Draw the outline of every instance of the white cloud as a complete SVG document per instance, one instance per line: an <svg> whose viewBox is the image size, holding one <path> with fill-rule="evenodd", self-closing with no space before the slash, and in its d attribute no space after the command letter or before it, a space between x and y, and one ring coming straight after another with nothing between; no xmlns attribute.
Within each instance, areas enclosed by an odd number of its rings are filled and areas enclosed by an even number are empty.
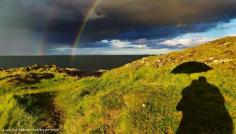
<svg viewBox="0 0 236 134"><path fill-rule="evenodd" d="M170 39L165 40L159 43L161 44L172 47L189 47L204 43L208 42L208 41L212 40L211 38L200 35L202 34L195 33L193 34L187 34L177 37Z"/></svg>
<svg viewBox="0 0 236 134"><path fill-rule="evenodd" d="M109 44L114 47L119 48L123 48L127 47L131 45L131 42L118 40L113 40L109 41Z"/></svg>
<svg viewBox="0 0 236 134"><path fill-rule="evenodd" d="M195 33L191 34L187 34L179 36L174 38L166 39L147 39L143 38L135 40L124 40L126 41L115 39L117 40L103 40L100 42L104 45L108 45L103 47L110 47L114 49L119 48L124 48L128 49L130 48L141 49L145 50L146 49L159 49L168 48L172 50L173 51L178 50L184 48L190 47L207 42L211 40L213 40L213 38L208 37L204 36L199 33Z"/></svg>
<svg viewBox="0 0 236 134"><path fill-rule="evenodd" d="M117 48L135 48L140 49L147 48L147 44L144 44L132 41L128 41L116 40L109 40L111 41L107 40L102 40L101 43L106 44L112 47Z"/></svg>
<svg viewBox="0 0 236 134"><path fill-rule="evenodd" d="M52 49L53 50L60 52L68 52L72 51L72 48L67 46L62 46L64 47L60 47Z"/></svg>

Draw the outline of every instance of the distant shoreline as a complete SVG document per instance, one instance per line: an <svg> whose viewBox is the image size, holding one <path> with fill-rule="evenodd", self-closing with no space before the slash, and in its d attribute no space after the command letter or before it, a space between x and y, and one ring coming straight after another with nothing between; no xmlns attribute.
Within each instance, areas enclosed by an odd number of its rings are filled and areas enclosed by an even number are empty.
<svg viewBox="0 0 236 134"><path fill-rule="evenodd" d="M151 56L153 55L81 55L73 56L73 61L71 56L67 55L48 55L44 56L0 56L0 68L4 68L9 69L7 68L23 67L35 65L35 64L40 65L55 65L62 68L77 68L82 70L86 72L94 72L101 69L108 70L118 67L122 66L133 61L143 58L144 57Z"/></svg>

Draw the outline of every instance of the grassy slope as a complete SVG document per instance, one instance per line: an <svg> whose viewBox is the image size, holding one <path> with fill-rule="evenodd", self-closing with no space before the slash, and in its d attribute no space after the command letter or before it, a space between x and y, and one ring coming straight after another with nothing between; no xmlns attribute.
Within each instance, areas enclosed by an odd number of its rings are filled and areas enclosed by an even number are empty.
<svg viewBox="0 0 236 134"><path fill-rule="evenodd" d="M234 122L236 121L236 84L234 83L236 80L236 37L228 37L223 39L212 42L193 48L187 49L183 51L171 53L167 55L148 57L134 62L108 72L99 78L90 77L79 80L62 74L56 73L56 69L52 68L45 70L34 70L31 72L40 73L52 73L56 75L53 79L43 80L39 83L33 84L13 84L8 81L12 78L3 77L14 74L23 74L26 72L21 69L13 69L12 72L0 71L0 75L3 79L0 80L0 128L63 128L63 133L115 133L173 133L177 130L182 114L176 110L176 106L181 98L181 91L186 87L191 84L192 80L196 79L200 76L206 77L208 82L218 87L224 97L226 106ZM198 73L190 75L184 74L172 74L171 71L178 65L187 61L197 61L206 63L214 69L205 73Z"/></svg>

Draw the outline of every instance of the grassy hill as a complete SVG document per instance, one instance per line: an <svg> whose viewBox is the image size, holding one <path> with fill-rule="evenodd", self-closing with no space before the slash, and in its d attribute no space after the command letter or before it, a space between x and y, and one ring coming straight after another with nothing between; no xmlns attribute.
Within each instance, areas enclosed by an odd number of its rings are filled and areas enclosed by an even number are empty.
<svg viewBox="0 0 236 134"><path fill-rule="evenodd" d="M72 77L62 72L58 71L57 67L53 66L14 68L6 70L2 69L0 73L0 129L18 129L22 128L33 129L39 128L46 129L55 129L59 128L61 130L50 131L50 133L61 133L72 134L89 133L93 134L104 133L117 133L121 134L140 133L140 134L147 133L183 133L186 131L197 134L196 130L201 130L206 133L236 133L234 129L236 120L236 37L227 37L222 39L211 42L192 48L177 52L170 53L166 55L147 57L124 66L107 72L100 77ZM205 72L189 74L177 74L171 73L178 65L190 61L194 61L203 63L211 67L212 70ZM30 133L40 133L35 131Z"/></svg>

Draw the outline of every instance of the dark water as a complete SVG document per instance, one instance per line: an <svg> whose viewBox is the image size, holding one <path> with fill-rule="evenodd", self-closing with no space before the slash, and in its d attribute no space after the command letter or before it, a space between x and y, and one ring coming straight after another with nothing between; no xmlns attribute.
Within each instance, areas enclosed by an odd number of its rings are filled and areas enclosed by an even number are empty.
<svg viewBox="0 0 236 134"><path fill-rule="evenodd" d="M112 55L114 56L74 56L72 59L71 56L0 56L0 67L3 68L18 67L27 66L35 64L44 65L51 65L53 64L64 68L69 67L73 67L81 69L85 71L95 71L101 69L110 69L118 67L135 60L142 58L146 56L139 56L141 55L135 56L136 55L128 56L122 55L118 56Z"/></svg>

